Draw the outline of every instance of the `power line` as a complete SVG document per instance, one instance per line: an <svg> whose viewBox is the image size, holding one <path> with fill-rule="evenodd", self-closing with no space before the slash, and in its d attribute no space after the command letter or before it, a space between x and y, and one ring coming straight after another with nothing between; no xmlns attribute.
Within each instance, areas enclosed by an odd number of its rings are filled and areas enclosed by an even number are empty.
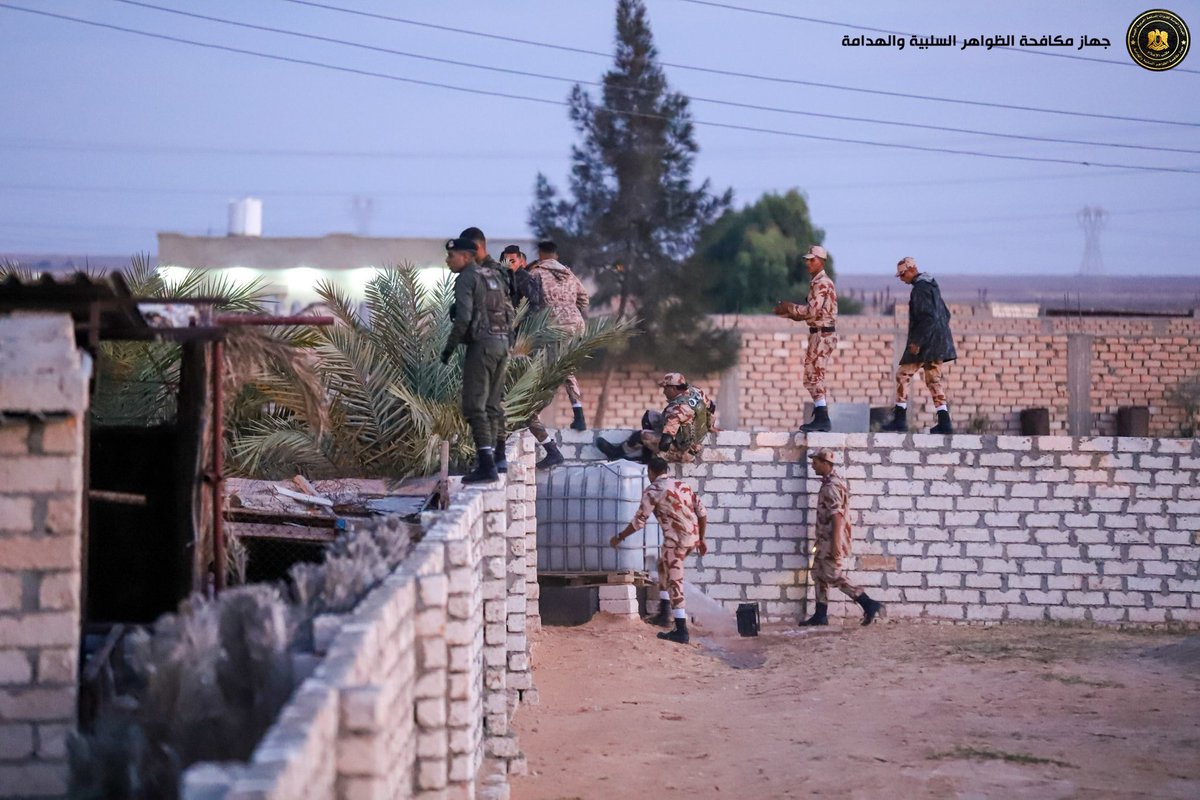
<svg viewBox="0 0 1200 800"><path fill-rule="evenodd" d="M682 2L773 17L833 26L841 28L883 33L901 33L897 31L779 12L763 10L710 0L679 0ZM1026 54L1048 56L1100 63L1115 66L1141 68L1134 63L1066 53L1025 49L1018 47L998 46L993 49L999 49ZM1200 73L1200 70L1178 69L1179 72ZM915 35L910 32L904 32L904 35Z"/></svg>
<svg viewBox="0 0 1200 800"><path fill-rule="evenodd" d="M751 73L664 61L660 60L659 65L675 69L783 84L808 86L819 88L909 99L1068 116L1189 127L1200 127L1200 122L1191 122L1074 111L1056 108L1050 108L881 90ZM280 0L285 2L390 22L517 44L526 47L535 47L611 59L613 53L538 41L529 41L514 37L443 25L327 4L313 0Z"/></svg>
<svg viewBox="0 0 1200 800"><path fill-rule="evenodd" d="M416 79L385 73L258 51L152 32L3 3L2 8L188 45L268 59L285 63L305 65L346 73L483 96L491 96L568 108L569 102ZM1163 167L1087 161L1053 157L1027 156L980 151L828 136L732 123L692 119L693 124L716 128L843 144L853 144L921 152L960 155L1015 161L1068 164L1073 166L1106 167L1156 172L1200 174L1200 169L1176 167ZM594 106L594 111L647 119L667 119L661 115L642 112L616 110L601 106Z"/></svg>
<svg viewBox="0 0 1200 800"><path fill-rule="evenodd" d="M734 108L890 126L1027 141L1187 154L1200 154L1200 150L1140 144L1128 144L1009 133L827 113L724 100L691 95L688 100ZM485 71L598 87L603 86L601 81L586 80L480 64L464 63L460 61L365 44L348 40L244 22L165 7L136 0L111 0L118 3L241 28L340 45L386 54ZM649 90L633 90L644 94Z"/></svg>

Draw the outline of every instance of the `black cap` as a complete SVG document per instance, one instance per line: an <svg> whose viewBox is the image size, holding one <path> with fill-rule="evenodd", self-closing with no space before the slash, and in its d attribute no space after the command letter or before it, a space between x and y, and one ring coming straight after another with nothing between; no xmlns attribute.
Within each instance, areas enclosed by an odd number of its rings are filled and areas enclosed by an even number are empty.
<svg viewBox="0 0 1200 800"><path fill-rule="evenodd" d="M453 238L446 241L445 245L446 251L466 251L474 253L476 249L476 244L473 240L466 238Z"/></svg>

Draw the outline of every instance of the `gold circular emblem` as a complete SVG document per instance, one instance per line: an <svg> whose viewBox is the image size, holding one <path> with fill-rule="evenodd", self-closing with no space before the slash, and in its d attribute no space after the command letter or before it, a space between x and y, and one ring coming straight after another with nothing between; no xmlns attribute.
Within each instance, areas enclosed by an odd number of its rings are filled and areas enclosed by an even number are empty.
<svg viewBox="0 0 1200 800"><path fill-rule="evenodd" d="M1158 9L1143 12L1129 26L1126 39L1128 52L1136 63L1146 69L1154 71L1169 70L1182 62L1190 47L1190 33L1184 21L1171 11Z"/></svg>

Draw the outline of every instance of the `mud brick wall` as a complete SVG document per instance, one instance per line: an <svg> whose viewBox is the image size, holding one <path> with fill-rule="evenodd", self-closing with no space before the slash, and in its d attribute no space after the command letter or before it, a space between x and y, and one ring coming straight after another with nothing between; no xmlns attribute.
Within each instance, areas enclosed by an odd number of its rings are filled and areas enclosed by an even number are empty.
<svg viewBox="0 0 1200 800"><path fill-rule="evenodd" d="M1200 625L1200 439L1103 438L885 434L792 434L784 432L723 432L712 438L700 461L674 468L697 488L709 510L709 555L688 559L689 579L731 608L755 600L766 618L793 621L812 610L807 562L819 480L805 462L806 448L831 447L838 453L839 469L851 484L854 557L846 564L851 579L888 604L889 617L967 621L1043 620L1135 625ZM585 434L569 434L563 454L584 459L602 459ZM836 591L831 613L857 619L860 609ZM613 520L615 532L627 521Z"/></svg>
<svg viewBox="0 0 1200 800"><path fill-rule="evenodd" d="M955 306L953 324L959 360L944 367L947 396L960 431L976 421L975 433L1015 434L1020 432L1019 414L1024 408L1048 407L1052 434L1114 435L1117 407L1148 404L1151 411L1151 436L1176 436L1185 421L1183 409L1169 399L1169 391L1184 378L1200 374L1200 319L1103 317L993 318L985 307ZM720 404L719 422L727 429L762 431L797 429L809 398L802 385L803 359L807 343L807 327L771 316L717 316L714 323L740 330L742 347L739 363L723 375L688 375ZM893 374L906 336L907 308L901 304L892 316L845 316L839 319L839 343L827 377L831 402L890 406L894 396ZM664 400L655 382L664 370L641 365L625 365L613 375L604 427L633 427L647 408L661 408ZM913 379L910 398L914 428L934 423L929 395L919 375ZM601 375L586 372L581 378L588 418L593 420ZM543 417L549 426L566 427L572 417L563 392ZM1073 431L1068 422L1072 396L1087 416Z"/></svg>
<svg viewBox="0 0 1200 800"><path fill-rule="evenodd" d="M67 786L66 739L75 726L81 609L80 589L83 428L87 405L88 366L75 349L74 331L69 315L0 316L0 797L62 796Z"/></svg>
<svg viewBox="0 0 1200 800"><path fill-rule="evenodd" d="M223 797L338 798L382 797L455 798L506 796L508 775L527 769L510 722L521 701L535 701L527 629L539 621L536 598L527 597L531 569L536 587L536 561L526 561L526 542L531 533L535 496L532 439L526 432L512 439L508 477L500 483L457 491L448 510L423 514L423 534L409 558L348 615L318 619L317 645L325 645L322 662L296 692L247 765L195 765L184 776L183 797L210 800Z"/></svg>

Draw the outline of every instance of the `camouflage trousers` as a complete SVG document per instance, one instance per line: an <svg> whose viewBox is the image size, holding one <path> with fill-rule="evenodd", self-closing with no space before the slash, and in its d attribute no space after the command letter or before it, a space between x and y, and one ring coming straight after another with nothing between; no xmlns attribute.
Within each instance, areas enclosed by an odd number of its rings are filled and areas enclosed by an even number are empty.
<svg viewBox="0 0 1200 800"><path fill-rule="evenodd" d="M918 369L923 369L923 375L924 381L932 396L935 406L946 405L946 398L943 385L941 371L942 361L931 361L931 362L900 364L896 373L896 404L907 402L908 390L911 379Z"/></svg>
<svg viewBox="0 0 1200 800"><path fill-rule="evenodd" d="M819 553L814 557L811 573L815 586L816 603L828 604L829 592L830 588L836 588L852 598L856 598L863 593L862 589L850 583L842 571L842 560L829 554Z"/></svg>
<svg viewBox="0 0 1200 800"><path fill-rule="evenodd" d="M826 368L829 360L836 347L838 340L836 333L817 333L809 333L808 343L803 364L803 385L809 392L814 401L824 399L826 395Z"/></svg>
<svg viewBox="0 0 1200 800"><path fill-rule="evenodd" d="M580 385L576 376L572 373L567 378L563 385L569 400L573 406L582 404L583 398Z"/></svg>
<svg viewBox="0 0 1200 800"><path fill-rule="evenodd" d="M685 609L685 601L683 588L684 576L684 558L690 553L690 548L680 548L671 543L663 544L657 564L658 584L659 590L667 592L672 609Z"/></svg>
<svg viewBox="0 0 1200 800"><path fill-rule="evenodd" d="M573 374L566 379L563 385L570 401L574 405L582 402L582 395L577 377ZM527 427L538 442L545 442L548 437L548 432L540 417L540 410L529 421Z"/></svg>

